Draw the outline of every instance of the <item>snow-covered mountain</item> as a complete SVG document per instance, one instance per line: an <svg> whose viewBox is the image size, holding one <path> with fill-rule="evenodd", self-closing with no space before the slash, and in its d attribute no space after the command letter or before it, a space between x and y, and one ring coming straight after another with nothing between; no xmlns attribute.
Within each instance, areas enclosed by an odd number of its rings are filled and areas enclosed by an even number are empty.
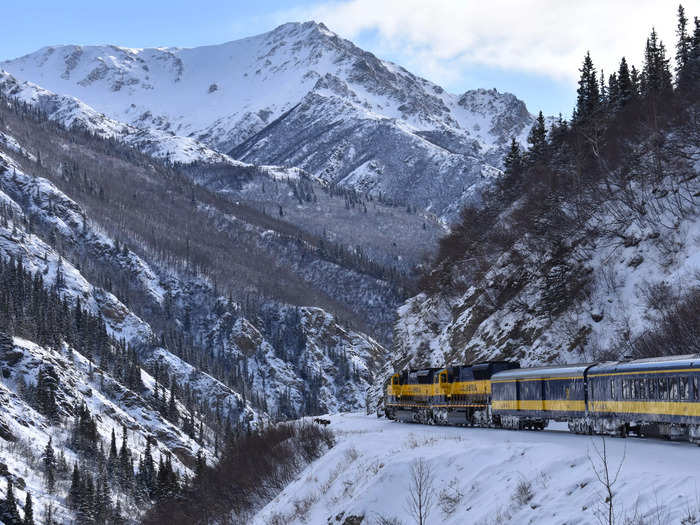
<svg viewBox="0 0 700 525"><path fill-rule="evenodd" d="M459 209L459 203L473 199L501 163L504 148L512 135L522 140L533 120L523 103L512 95L482 89L454 95L390 62L383 61L332 33L322 23L288 23L264 34L219 45L187 49L172 48L132 49L114 46L52 46L0 65L19 79L29 80L57 93L71 95L117 121L137 127L193 138L220 152L229 152L240 160L257 164L276 164L303 168L327 181L429 209L440 215L451 215Z"/></svg>
<svg viewBox="0 0 700 525"><path fill-rule="evenodd" d="M121 248L86 211L49 181L25 172L21 162L32 162L30 150L7 131L0 133L0 195L4 208L14 219L0 230L0 257L22 259L25 269L42 276L47 287L54 285L61 267L63 296L70 302L80 301L84 308L104 319L109 333L139 349L145 366L164 366L183 384L188 383L201 399L216 399L221 410L234 420L253 421L266 411L274 415L280 414L282 399L286 410L295 413L304 409L313 382L314 398L319 400L321 411L350 410L364 406L366 388L372 382L374 370L383 362L383 351L380 345L367 336L343 327L333 316L317 307L297 308L276 303L266 308L268 323L276 323L278 340L292 332L295 339L295 361L280 351L278 341L271 341L243 315L241 305L217 295L215 287L204 277L180 272ZM198 368L202 356L193 356L190 362L156 343L157 333L164 328L156 323L167 311L178 320L186 314L197 339L207 339L236 370L225 374L244 372L248 398L259 404L254 410L238 392ZM87 267L94 281L103 267L110 283L129 282L129 299L145 316L137 315L114 295L86 277L77 266ZM347 381L335 381L335 374L341 374Z"/></svg>

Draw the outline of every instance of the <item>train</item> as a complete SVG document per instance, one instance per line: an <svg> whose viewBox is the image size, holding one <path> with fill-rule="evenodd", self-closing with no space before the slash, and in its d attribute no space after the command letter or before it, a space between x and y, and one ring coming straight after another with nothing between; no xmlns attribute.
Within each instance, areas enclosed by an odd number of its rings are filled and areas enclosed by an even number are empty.
<svg viewBox="0 0 700 525"><path fill-rule="evenodd" d="M521 368L516 361L492 361L440 368L407 369L390 377L384 391L383 413L387 418L398 421L427 424L490 427L518 430L543 430L551 421L566 422L572 433L606 435L624 437L630 435L658 437L673 440L684 440L700 445L700 355L686 355L630 360Z"/></svg>

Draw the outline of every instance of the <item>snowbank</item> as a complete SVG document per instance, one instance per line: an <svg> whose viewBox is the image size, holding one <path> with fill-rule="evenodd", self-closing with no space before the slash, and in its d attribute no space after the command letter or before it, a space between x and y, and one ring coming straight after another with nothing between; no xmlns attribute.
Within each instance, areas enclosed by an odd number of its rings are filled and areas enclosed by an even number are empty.
<svg viewBox="0 0 700 525"><path fill-rule="evenodd" d="M419 457L427 461L434 474L434 499L428 523L460 524L471 523L497 523L580 524L597 523L596 512L602 509L604 488L596 478L591 459L600 467L595 447L601 448L602 438L569 434L561 424L540 432L424 426L399 423L358 414L340 414L329 417L338 444L310 466L274 500L259 512L252 522L257 525L272 523L382 523L382 519L396 518L396 523L414 523L407 506L410 467ZM620 518L643 518L654 523L678 523L690 515L699 516L700 489L698 485L700 450L690 444L638 438L608 439L606 441L611 477L622 461L613 501Z"/></svg>

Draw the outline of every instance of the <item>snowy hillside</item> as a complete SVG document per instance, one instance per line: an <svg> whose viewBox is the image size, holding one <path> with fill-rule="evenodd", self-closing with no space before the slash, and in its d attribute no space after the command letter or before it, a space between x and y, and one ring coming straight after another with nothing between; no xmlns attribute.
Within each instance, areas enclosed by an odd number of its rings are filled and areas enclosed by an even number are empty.
<svg viewBox="0 0 700 525"><path fill-rule="evenodd" d="M32 54L2 63L2 67L21 80L29 80L57 93L72 95L113 119L143 129L152 129L194 138L221 152L233 151L234 157L256 164L274 164L301 167L330 182L428 208L441 215L456 212L455 201L472 200L492 166L499 167L511 135L523 140L533 120L522 102L512 95L479 89L456 96L392 63L385 62L332 33L321 23L286 24L264 34L219 45L188 49L130 49L114 46L61 46L44 48ZM406 186L414 187L415 195L399 191Z"/></svg>
<svg viewBox="0 0 700 525"><path fill-rule="evenodd" d="M603 100L594 115L569 123L560 121L546 131L544 121L537 125L529 152L510 152L510 168L479 208L466 207L448 235L443 238L431 268L423 277L422 292L402 305L394 332L394 368L401 368L407 364L441 366L497 358L517 359L521 364L575 362L700 352L697 318L700 301L700 140L697 123L699 90L688 94L671 92L670 84L662 94L642 91L621 110L618 101ZM649 104L658 104L655 117L658 127L649 126Z"/></svg>
<svg viewBox="0 0 700 525"><path fill-rule="evenodd" d="M84 405L95 419L98 441L93 447L108 449L112 432L121 437L122 427L127 429L127 444L134 459L142 458L146 447L146 439L150 439L153 458L167 454L171 455L174 467L180 476L191 476L195 465L195 459L199 451L203 452L209 463L215 461L214 449L189 437L175 424L162 415L153 400L154 382L152 377L142 371L145 390L136 392L131 391L106 371L77 352L67 347L52 349L44 348L26 340L15 338L13 349L4 349L0 355L0 363L4 371L0 384L0 398L3 408L0 424L10 431L0 439L0 461L6 470L2 474L14 480L16 498L23 503L27 491L31 492L34 500L35 515L44 516L49 505L53 507L54 519L59 523L71 522L73 515L64 496L69 486L70 472L77 461L88 466L90 453L75 442L79 407ZM37 376L40 370L49 370L55 375L57 387L55 394L60 411L57 419L50 418L39 412L29 393L37 384ZM51 438L57 460L55 493L49 493L44 472L36 466L42 463L42 454ZM130 497L121 494L113 477L108 491L121 501L122 518L139 514ZM186 417L186 408L178 403L182 416ZM0 492L5 493L6 488L3 482ZM95 472L97 482L101 473Z"/></svg>
<svg viewBox="0 0 700 525"><path fill-rule="evenodd" d="M558 425L540 432L426 426L399 423L357 414L340 414L329 417L338 444L303 471L281 494L258 513L253 521L255 525L277 524L336 523L342 525L407 524L417 522L409 511L410 469L421 458L432 472L432 491L427 523L464 524L593 524L606 513L604 488L597 479L594 468L600 470L602 464L595 450L602 448L602 439L570 434ZM621 523L694 523L700 516L698 493L699 476L692 460L699 452L694 445L647 439L609 439L606 446L611 477L621 464L619 479L614 488L614 510Z"/></svg>
<svg viewBox="0 0 700 525"><path fill-rule="evenodd" d="M47 285L53 284L60 266L63 294L72 300L79 298L84 308L103 317L110 332L140 349L144 362L150 367L164 367L180 381L189 385L208 409L215 408L208 400L215 400L216 409L230 415L233 420L254 421L258 413L278 415L303 411L349 410L364 407L366 389L373 380L374 371L383 364L383 349L371 338L342 327L333 316L317 308L298 308L276 304L268 306L265 312L266 320L277 340L271 341L243 315L241 306L216 295L214 287L205 277L176 272L171 268L148 261L127 248L117 248L118 242L106 235L81 207L47 180L26 174L11 155L24 150L18 141L5 134L5 143L15 145L16 150L0 144L0 186L7 208L13 211L0 247L4 256L22 257L26 268L43 274ZM227 364L220 377L229 379L228 385L197 368L204 356L175 355L155 342L167 315L177 320L168 331L182 325L186 316L197 340L205 340L219 348L219 358ZM112 294L88 281L75 267L83 263L95 279L107 272L109 283L128 282L128 300L139 308L142 318L136 315ZM231 386L235 382L255 404L255 410ZM30 217L34 234L25 232ZM335 374L344 379L338 388Z"/></svg>
<svg viewBox="0 0 700 525"><path fill-rule="evenodd" d="M186 163L198 162L226 163L241 165L229 157L214 151L193 139L174 135L155 129L142 129L119 122L106 116L74 97L56 94L28 81L21 82L5 71L0 70L0 92L7 97L14 99L29 105L46 114L48 118L57 122L68 128L74 127L106 139L112 139L122 142L156 158L164 159L171 162Z"/></svg>
<svg viewBox="0 0 700 525"><path fill-rule="evenodd" d="M27 218L32 217L34 229L47 228L54 233L48 237L61 244L66 252L71 244L80 246L97 257L110 258L114 256L114 242L92 226L87 226L85 215L78 205L45 179L31 177L23 173L12 160L0 152L0 182L0 196L10 211L8 225L0 227L0 255L5 259L22 260L24 268L33 274L41 275L46 286L56 286L60 275L60 295L73 304L79 300L82 307L94 315L99 315L105 322L108 333L117 339L121 339L141 350L143 361L152 364L166 362L169 370L181 383L190 382L202 400L216 392L222 410L236 420L255 421L258 413L246 404L239 394L207 374L203 373L164 349L150 343L156 338L151 327L132 312L111 293L90 283L77 268L51 245L35 234L25 231ZM155 302L162 302L164 293L159 279L148 264L133 253L125 257L116 256L117 262Z"/></svg>

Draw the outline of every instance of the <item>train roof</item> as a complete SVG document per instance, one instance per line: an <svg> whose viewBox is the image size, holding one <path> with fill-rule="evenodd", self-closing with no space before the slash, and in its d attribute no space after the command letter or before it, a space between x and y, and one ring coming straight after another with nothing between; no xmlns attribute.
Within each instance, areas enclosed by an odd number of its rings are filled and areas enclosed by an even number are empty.
<svg viewBox="0 0 700 525"><path fill-rule="evenodd" d="M419 376L427 375L436 371L443 370L444 370L444 367L433 367L433 368L411 369L407 370L409 374L415 374Z"/></svg>
<svg viewBox="0 0 700 525"><path fill-rule="evenodd" d="M542 367L512 369L496 373L492 376L492 380L525 379L531 379L555 377L562 377L583 376L584 371L597 363L582 363L569 365L554 365Z"/></svg>
<svg viewBox="0 0 700 525"><path fill-rule="evenodd" d="M700 355L696 354L676 356L667 356L626 361L615 361L599 363L589 371L590 374L603 373L626 372L657 370L665 370L695 368L700 369Z"/></svg>

